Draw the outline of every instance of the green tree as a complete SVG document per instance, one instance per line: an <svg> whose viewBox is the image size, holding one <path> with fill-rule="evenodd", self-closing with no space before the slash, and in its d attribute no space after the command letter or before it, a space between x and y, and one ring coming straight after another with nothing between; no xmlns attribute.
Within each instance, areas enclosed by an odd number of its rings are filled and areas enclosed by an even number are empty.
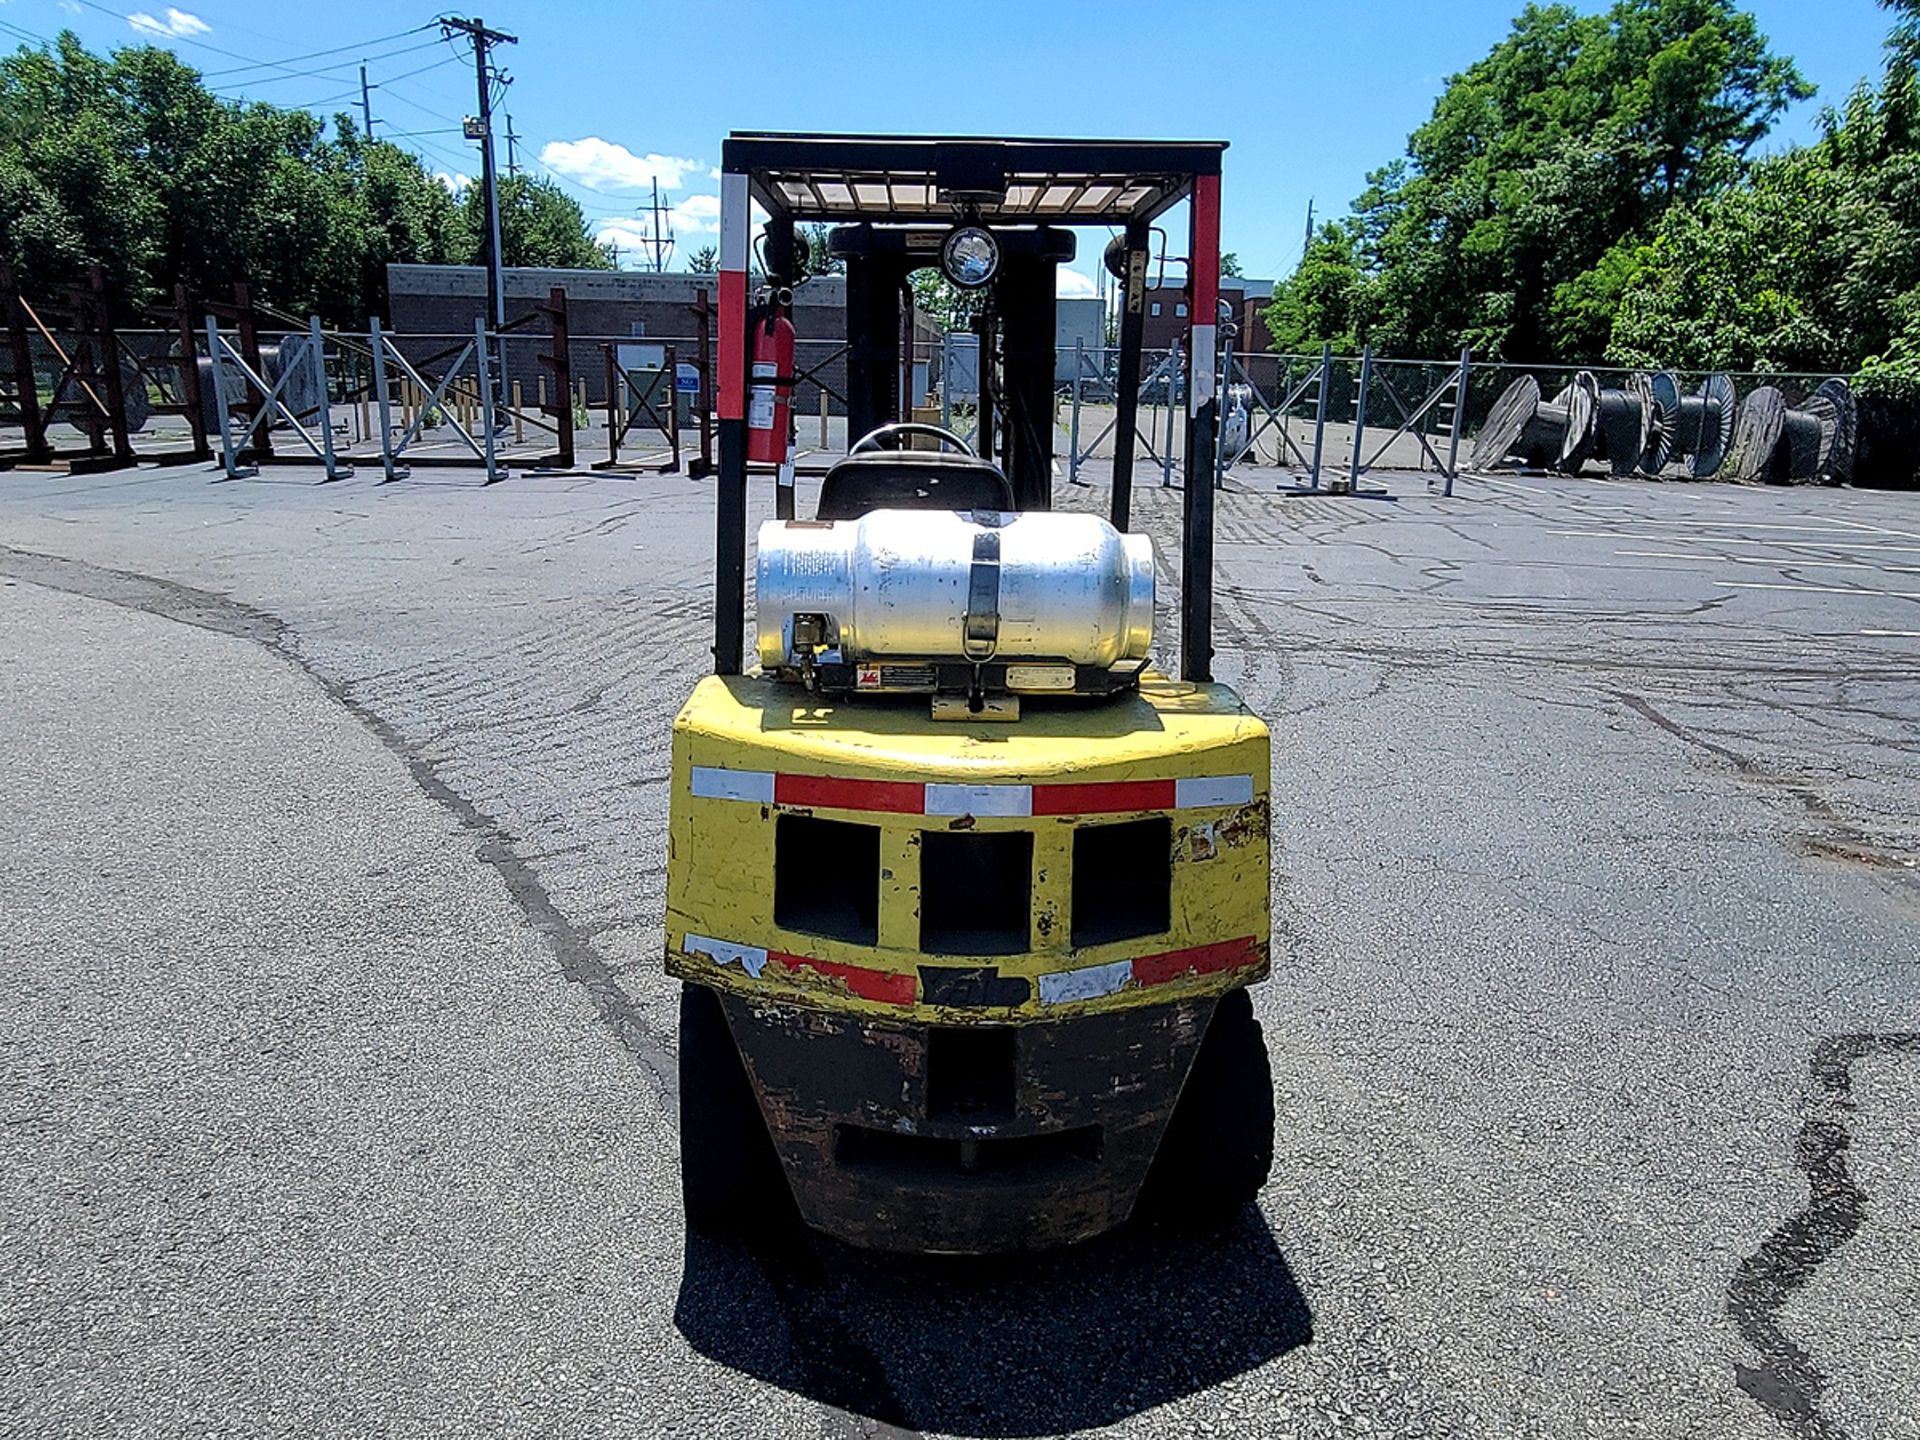
<svg viewBox="0 0 1920 1440"><path fill-rule="evenodd" d="M965 330L987 302L987 289L964 289L953 284L938 269L929 267L910 272L909 281L916 308L932 318L944 330Z"/></svg>
<svg viewBox="0 0 1920 1440"><path fill-rule="evenodd" d="M808 275L845 274L845 261L830 254L828 241L830 227L823 223L801 224L796 227L796 248L805 247L803 258Z"/></svg>
<svg viewBox="0 0 1920 1440"><path fill-rule="evenodd" d="M611 247L595 242L589 235L580 205L550 180L524 176L501 176L497 182L501 232L502 263L509 266L603 269L615 268ZM484 215L481 185L467 186L460 200L460 224L476 259L485 252L482 242Z"/></svg>
<svg viewBox="0 0 1920 1440"><path fill-rule="evenodd" d="M356 324L385 308L385 267L391 262L472 263L480 257L477 195L457 203L410 152L365 138L345 115L327 121L306 112L219 100L169 50L128 46L103 59L65 32L51 45L0 58L0 252L29 290L52 291L84 279L87 266L98 263L123 299L141 304L182 281L204 295L246 279L262 300L288 310ZM608 257L589 239L577 206L541 183L508 180L503 187L504 246L509 263L605 266Z"/></svg>
<svg viewBox="0 0 1920 1440"><path fill-rule="evenodd" d="M1287 282L1276 287L1272 303L1263 311L1274 349L1284 353L1309 353L1330 342L1338 351L1349 352L1357 347L1360 322L1366 301L1366 281L1358 254L1358 226L1350 221L1323 225L1309 244L1298 269Z"/></svg>
<svg viewBox="0 0 1920 1440"><path fill-rule="evenodd" d="M1608 354L1619 362L1705 368L1853 369L1872 357L1920 354L1920 51L1915 32L1920 3L1894 3L1898 18L1889 37L1881 82L1857 86L1841 108L1824 113L1820 140L1754 166L1748 181L1669 210L1650 242L1638 248L1613 321Z"/></svg>
<svg viewBox="0 0 1920 1440"><path fill-rule="evenodd" d="M690 274L717 274L717 249L713 244L698 246L690 252L687 261L687 269Z"/></svg>
<svg viewBox="0 0 1920 1440"><path fill-rule="evenodd" d="M1749 154L1786 105L1811 93L1789 61L1771 53L1752 16L1728 0L1619 0L1603 14L1581 15L1565 4L1529 5L1487 56L1448 80L1429 120L1410 136L1406 156L1375 172L1353 210L1356 262L1363 278L1358 336L1388 354L1449 354L1465 341L1490 358L1597 358L1607 341L1611 306L1630 280L1632 250L1616 248L1647 236L1668 208L1709 195L1739 178ZM1301 267L1314 284L1329 279Z"/></svg>

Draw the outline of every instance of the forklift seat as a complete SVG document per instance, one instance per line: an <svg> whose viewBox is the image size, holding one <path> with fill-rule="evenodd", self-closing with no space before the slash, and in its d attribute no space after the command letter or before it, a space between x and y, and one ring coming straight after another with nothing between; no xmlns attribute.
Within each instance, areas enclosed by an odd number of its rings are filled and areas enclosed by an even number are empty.
<svg viewBox="0 0 1920 1440"><path fill-rule="evenodd" d="M852 454L836 463L824 476L815 515L821 521L851 520L877 509L982 510L1005 512L1015 509L1011 485L997 465L980 457L949 452L876 450Z"/></svg>

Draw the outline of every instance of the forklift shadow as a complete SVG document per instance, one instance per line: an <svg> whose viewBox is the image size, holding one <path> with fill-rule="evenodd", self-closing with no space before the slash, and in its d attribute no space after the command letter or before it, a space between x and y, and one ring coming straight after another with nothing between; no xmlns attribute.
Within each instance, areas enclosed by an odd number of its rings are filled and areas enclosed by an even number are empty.
<svg viewBox="0 0 1920 1440"><path fill-rule="evenodd" d="M1228 1229L1211 1237L1133 1226L1080 1246L1037 1256L980 1258L887 1256L863 1252L794 1227L752 1250L689 1233L675 1324L695 1349L715 1362L820 1403L906 1429L986 1437L1043 1436L1111 1424L1143 1410L1198 1393L1312 1341L1310 1308L1262 1215L1250 1205Z"/></svg>

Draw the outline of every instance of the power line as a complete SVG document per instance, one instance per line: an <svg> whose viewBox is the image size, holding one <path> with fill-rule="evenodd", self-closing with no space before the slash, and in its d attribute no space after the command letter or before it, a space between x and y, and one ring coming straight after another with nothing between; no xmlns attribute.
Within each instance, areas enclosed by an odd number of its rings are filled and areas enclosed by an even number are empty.
<svg viewBox="0 0 1920 1440"><path fill-rule="evenodd" d="M286 68L281 62L262 61L189 36L174 34L158 26L149 27L133 24L133 16L113 9L94 0L75 0L78 4L114 18L128 22L138 33L156 40L170 40L176 43L189 45L244 62L248 66L263 68Z"/></svg>
<svg viewBox="0 0 1920 1440"><path fill-rule="evenodd" d="M273 108L291 111L316 111L323 106L358 97L360 92L356 89L298 104L274 104ZM243 97L236 97L228 103L239 103ZM253 101L257 104L268 104L271 102Z"/></svg>
<svg viewBox="0 0 1920 1440"><path fill-rule="evenodd" d="M203 72L203 78L210 79L252 68L276 68L280 65L302 63L331 55L370 50L372 47L429 30L433 21L403 31L290 57L280 62L258 62L222 70ZM437 40L431 40L420 46L408 47L409 50L424 48L437 44ZM408 53L408 49L391 53Z"/></svg>
<svg viewBox="0 0 1920 1440"><path fill-rule="evenodd" d="M370 63L437 47L433 41L366 57L360 62L348 62L307 70L297 70L290 67L299 60L259 67L239 67L243 69L258 68L271 68L281 73L226 81L208 88L231 88L272 83L292 78L335 78L352 72L356 63ZM202 73L203 82L212 79L212 73ZM231 75L234 71L218 72Z"/></svg>
<svg viewBox="0 0 1920 1440"><path fill-rule="evenodd" d="M450 57L408 71L382 82L383 85L389 85L398 81L410 78L436 70L457 62L457 57Z"/></svg>
<svg viewBox="0 0 1920 1440"><path fill-rule="evenodd" d="M390 96L432 118L456 124L460 123L461 117L450 115L443 111L433 109L411 98L406 94L394 88L393 82L383 82L383 87Z"/></svg>
<svg viewBox="0 0 1920 1440"><path fill-rule="evenodd" d="M52 44L51 38L28 31L4 21L0 21L0 29L5 31L24 41L28 41L39 47L46 47Z"/></svg>
<svg viewBox="0 0 1920 1440"><path fill-rule="evenodd" d="M429 29L432 22L404 31L347 46L321 50L276 61L261 60L187 35L174 34L160 27L135 25L132 16L93 0L74 0L78 4L107 16L125 21L138 33L155 40L167 40L191 46L240 61L241 65L214 74L232 74L238 69L266 69L292 73L295 65L344 50L358 50ZM409 53L405 50L392 53Z"/></svg>

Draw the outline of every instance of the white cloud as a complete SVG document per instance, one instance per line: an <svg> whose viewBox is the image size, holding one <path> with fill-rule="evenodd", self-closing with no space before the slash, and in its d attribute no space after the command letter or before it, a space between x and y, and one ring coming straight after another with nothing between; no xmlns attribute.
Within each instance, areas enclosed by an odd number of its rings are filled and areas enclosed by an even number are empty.
<svg viewBox="0 0 1920 1440"><path fill-rule="evenodd" d="M457 197L467 188L475 183L475 177L443 171L435 171L433 177L453 195Z"/></svg>
<svg viewBox="0 0 1920 1440"><path fill-rule="evenodd" d="M718 234L721 203L717 195L693 194L676 203L672 212L672 224L677 235Z"/></svg>
<svg viewBox="0 0 1920 1440"><path fill-rule="evenodd" d="M709 167L708 174L708 178L717 182L722 178L722 170L717 166Z"/></svg>
<svg viewBox="0 0 1920 1440"><path fill-rule="evenodd" d="M130 27L143 33L165 38L182 39L210 33L211 27L197 15L170 6L164 12L164 18L158 18L145 12L135 12L127 17Z"/></svg>
<svg viewBox="0 0 1920 1440"><path fill-rule="evenodd" d="M76 16L84 14L84 7L76 0L59 0L59 8L65 12Z"/></svg>
<svg viewBox="0 0 1920 1440"><path fill-rule="evenodd" d="M1061 298L1091 298L1097 295L1098 291L1093 279L1064 265L1056 268L1056 297Z"/></svg>
<svg viewBox="0 0 1920 1440"><path fill-rule="evenodd" d="M540 152L540 162L556 173L587 188L600 191L636 190L651 185L656 179L664 189L680 189L686 176L703 168L698 160L653 153L638 156L625 147L593 135L578 140L549 142Z"/></svg>

